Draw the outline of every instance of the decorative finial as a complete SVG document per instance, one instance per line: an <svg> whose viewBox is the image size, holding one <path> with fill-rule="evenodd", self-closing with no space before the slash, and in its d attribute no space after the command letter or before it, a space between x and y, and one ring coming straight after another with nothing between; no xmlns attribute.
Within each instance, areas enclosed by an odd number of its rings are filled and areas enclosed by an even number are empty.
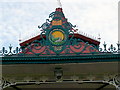
<svg viewBox="0 0 120 90"><path fill-rule="evenodd" d="M60 8L62 8L62 5L60 0L57 0L59 7Z"/></svg>
<svg viewBox="0 0 120 90"><path fill-rule="evenodd" d="M21 33L19 33L19 42L21 42Z"/></svg>
<svg viewBox="0 0 120 90"><path fill-rule="evenodd" d="M101 39L100 34L98 34L98 39L100 42Z"/></svg>

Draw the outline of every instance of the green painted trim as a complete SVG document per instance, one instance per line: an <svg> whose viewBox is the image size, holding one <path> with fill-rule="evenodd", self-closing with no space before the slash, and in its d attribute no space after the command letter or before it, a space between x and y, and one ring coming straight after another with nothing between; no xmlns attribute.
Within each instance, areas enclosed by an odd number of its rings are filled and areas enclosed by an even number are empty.
<svg viewBox="0 0 120 90"><path fill-rule="evenodd" d="M120 54L103 54L99 55L95 54L97 55L86 55L70 56L37 56L39 57L34 56L24 57L26 56L19 57L21 56L13 56L9 57L11 56L2 57L2 61L1 64L38 64L36 63L42 64L40 63L44 64L47 63L45 64L55 63L59 63L57 64L62 63L83 63L98 62L116 62L120 61Z"/></svg>

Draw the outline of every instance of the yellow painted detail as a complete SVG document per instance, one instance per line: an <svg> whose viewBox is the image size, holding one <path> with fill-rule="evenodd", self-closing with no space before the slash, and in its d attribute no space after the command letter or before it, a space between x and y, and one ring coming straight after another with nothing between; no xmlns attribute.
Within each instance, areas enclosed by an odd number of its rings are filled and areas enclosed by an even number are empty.
<svg viewBox="0 0 120 90"><path fill-rule="evenodd" d="M62 41L64 38L64 34L63 33L59 31L56 31L52 33L52 36L54 36L54 38L60 38Z"/></svg>
<svg viewBox="0 0 120 90"><path fill-rule="evenodd" d="M53 20L52 23L52 25L62 25L62 20L57 21Z"/></svg>

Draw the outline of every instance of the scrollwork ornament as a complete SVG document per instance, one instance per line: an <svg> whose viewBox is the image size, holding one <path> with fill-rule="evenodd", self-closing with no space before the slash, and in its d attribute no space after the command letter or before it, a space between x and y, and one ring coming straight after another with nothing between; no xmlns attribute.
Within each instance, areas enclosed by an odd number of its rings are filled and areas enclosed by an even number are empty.
<svg viewBox="0 0 120 90"><path fill-rule="evenodd" d="M8 52L5 48L4 46L1 51L1 52L3 56L7 54Z"/></svg>
<svg viewBox="0 0 120 90"><path fill-rule="evenodd" d="M116 75L113 79L113 80L116 85L120 87L120 74Z"/></svg>
<svg viewBox="0 0 120 90"><path fill-rule="evenodd" d="M108 49L109 52L117 52L115 47L114 47L112 43L111 45Z"/></svg>
<svg viewBox="0 0 120 90"><path fill-rule="evenodd" d="M11 83L2 78L1 83L1 88L3 89L10 86L11 84Z"/></svg>

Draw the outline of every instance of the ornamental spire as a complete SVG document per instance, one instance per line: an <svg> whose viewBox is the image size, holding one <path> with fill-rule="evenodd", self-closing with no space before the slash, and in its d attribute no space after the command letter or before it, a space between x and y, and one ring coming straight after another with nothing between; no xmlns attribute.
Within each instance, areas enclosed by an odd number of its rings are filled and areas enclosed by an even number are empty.
<svg viewBox="0 0 120 90"><path fill-rule="evenodd" d="M59 8L62 8L62 5L60 0L57 0L57 1Z"/></svg>

